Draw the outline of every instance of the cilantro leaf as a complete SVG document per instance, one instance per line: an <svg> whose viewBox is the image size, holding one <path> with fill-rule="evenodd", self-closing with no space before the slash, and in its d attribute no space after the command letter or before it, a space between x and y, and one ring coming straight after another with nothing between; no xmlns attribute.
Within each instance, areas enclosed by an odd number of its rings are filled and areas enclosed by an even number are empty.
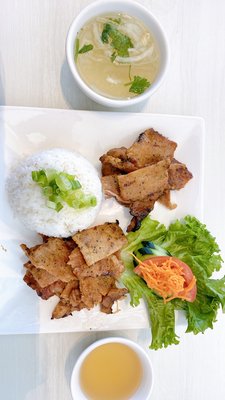
<svg viewBox="0 0 225 400"><path fill-rule="evenodd" d="M115 60L117 55L115 51L114 51L111 56L111 61L114 62L114 60Z"/></svg>
<svg viewBox="0 0 225 400"><path fill-rule="evenodd" d="M79 39L77 38L75 42L75 59L76 61L79 54L83 54L88 52L92 50L93 49L93 45L91 44L86 44L81 48L79 50Z"/></svg>
<svg viewBox="0 0 225 400"><path fill-rule="evenodd" d="M79 50L79 40L80 39L76 38L75 45L75 59L76 61L78 56Z"/></svg>
<svg viewBox="0 0 225 400"><path fill-rule="evenodd" d="M79 48L78 54L82 54L90 51L93 49L93 45L91 44L88 44L84 45L80 50Z"/></svg>
<svg viewBox="0 0 225 400"><path fill-rule="evenodd" d="M149 81L145 78L138 76L134 76L133 80L127 84L125 85L130 85L129 92L131 92L137 94L141 94L151 85Z"/></svg>
<svg viewBox="0 0 225 400"><path fill-rule="evenodd" d="M116 53L116 55L123 57L125 57L129 56L128 48L133 48L133 44L130 38L129 37L118 30L117 27L112 24L108 23L107 22L104 26L101 37L102 42L107 44L109 43L115 51L113 54ZM112 54L111 58L115 57Z"/></svg>

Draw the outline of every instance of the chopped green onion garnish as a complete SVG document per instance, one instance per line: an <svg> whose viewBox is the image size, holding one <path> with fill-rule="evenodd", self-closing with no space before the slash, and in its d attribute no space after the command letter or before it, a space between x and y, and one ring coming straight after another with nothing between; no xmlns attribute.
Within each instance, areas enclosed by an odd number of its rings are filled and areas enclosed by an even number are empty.
<svg viewBox="0 0 225 400"><path fill-rule="evenodd" d="M96 206L97 204L97 200L95 196L92 196L90 201L90 205L92 206Z"/></svg>
<svg viewBox="0 0 225 400"><path fill-rule="evenodd" d="M52 169L48 169L44 171L46 172L45 173L49 183L50 182L53 180L54 180L56 174L56 170Z"/></svg>
<svg viewBox="0 0 225 400"><path fill-rule="evenodd" d="M44 170L39 170L41 171L32 171L32 179L36 182L41 186L43 186L43 187L47 185L48 181Z"/></svg>
<svg viewBox="0 0 225 400"><path fill-rule="evenodd" d="M57 206L55 202L51 201L48 200L46 204L47 204L47 207L52 209L56 210L56 206Z"/></svg>
<svg viewBox="0 0 225 400"><path fill-rule="evenodd" d="M90 194L86 194L82 191L82 187L80 183L74 175L68 174L64 172L59 172L53 169L45 169L47 170L32 171L31 175L33 181L37 183L42 189L43 193L47 199L47 207L48 207L58 212L63 208L63 202L70 206L70 207L78 209L90 207L94 207L97 205L97 201L96 197Z"/></svg>
<svg viewBox="0 0 225 400"><path fill-rule="evenodd" d="M54 194L50 196L49 199L51 201L55 203L61 202L62 198L61 200L61 197L55 194Z"/></svg>
<svg viewBox="0 0 225 400"><path fill-rule="evenodd" d="M36 182L38 182L39 172L37 171L32 171L32 180Z"/></svg>
<svg viewBox="0 0 225 400"><path fill-rule="evenodd" d="M59 212L63 207L62 203L58 202L56 205L56 211Z"/></svg>
<svg viewBox="0 0 225 400"><path fill-rule="evenodd" d="M74 190L81 188L81 185L79 181L78 180L74 180L72 181L71 182L73 191Z"/></svg>
<svg viewBox="0 0 225 400"><path fill-rule="evenodd" d="M90 196L85 196L84 201L85 205L88 206L95 206L96 204L96 200L95 196L94 196L88 195Z"/></svg>
<svg viewBox="0 0 225 400"><path fill-rule="evenodd" d="M61 173L55 177L55 181L57 185L60 190L65 191L70 190L72 187L71 181L64 175L66 174Z"/></svg>
<svg viewBox="0 0 225 400"><path fill-rule="evenodd" d="M53 195L53 190L51 186L47 186L43 188L43 192L45 196L49 197L49 196Z"/></svg>

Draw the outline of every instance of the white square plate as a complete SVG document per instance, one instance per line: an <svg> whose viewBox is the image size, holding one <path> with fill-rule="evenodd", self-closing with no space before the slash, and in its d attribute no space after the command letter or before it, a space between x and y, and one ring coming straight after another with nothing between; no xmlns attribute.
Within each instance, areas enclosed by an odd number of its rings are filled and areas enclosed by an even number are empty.
<svg viewBox="0 0 225 400"><path fill-rule="evenodd" d="M46 301L42 300L23 281L23 264L26 260L19 245L25 242L29 247L39 242L38 235L26 229L14 218L8 204L4 188L7 175L10 169L20 158L41 150L54 147L62 147L78 151L96 166L100 172L99 156L112 147L129 146L143 130L152 127L179 144L174 157L186 164L193 174L193 179L187 184L185 188L173 194L173 199L178 205L176 209L171 211L157 204L152 214L154 218L165 224L189 214L202 218L203 184L204 122L201 118L181 116L125 113L95 112L30 108L0 107L0 198L1 202L0 213L0 291L1 295L0 310L0 334L52 332L64 332L137 328L148 327L149 322L144 303L133 309L129 304L129 296L119 303L119 312L109 315L99 312L98 306L91 310L83 310L60 320L51 320L51 313L59 298L54 297ZM121 227L125 230L130 220L129 212L113 199L104 201L101 211L96 223L119 220Z"/></svg>

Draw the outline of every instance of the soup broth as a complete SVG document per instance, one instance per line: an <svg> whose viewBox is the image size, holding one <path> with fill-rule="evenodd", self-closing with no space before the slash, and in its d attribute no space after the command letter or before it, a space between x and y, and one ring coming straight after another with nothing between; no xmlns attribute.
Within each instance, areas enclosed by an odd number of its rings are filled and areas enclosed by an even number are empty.
<svg viewBox="0 0 225 400"><path fill-rule="evenodd" d="M111 14L99 16L87 22L78 34L75 45L75 60L77 64L78 71L84 81L96 92L107 97L119 99L128 99L143 92L149 85L153 83L159 71L160 59L158 46L152 34L140 20L127 14L111 13ZM135 77L145 79L141 81L136 79Z"/></svg>
<svg viewBox="0 0 225 400"><path fill-rule="evenodd" d="M81 367L80 376L80 381L82 389L87 398L91 400L127 400L132 396L139 387L142 377L142 367L138 356L131 348L126 345L119 343L108 343L95 348L85 359Z"/></svg>

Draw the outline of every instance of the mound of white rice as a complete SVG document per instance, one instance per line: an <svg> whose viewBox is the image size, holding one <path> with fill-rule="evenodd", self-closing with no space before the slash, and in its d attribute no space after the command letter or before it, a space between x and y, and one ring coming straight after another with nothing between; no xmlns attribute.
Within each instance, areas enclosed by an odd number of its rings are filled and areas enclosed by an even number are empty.
<svg viewBox="0 0 225 400"><path fill-rule="evenodd" d="M91 163L79 154L74 152L59 148L55 148L37 153L22 161L11 173L7 181L6 187L10 204L16 217L20 219L27 227L38 232L48 236L63 237L67 237L72 235L79 230L85 229L93 223L99 211L102 198L102 190L101 183L96 170ZM76 176L80 183L85 194L91 194L97 197L97 206L84 209L76 209L69 207L65 202L60 212L51 209L46 206L47 199L44 195L40 186L32 180L32 171L43 169L55 169L56 171L63 172Z"/></svg>

